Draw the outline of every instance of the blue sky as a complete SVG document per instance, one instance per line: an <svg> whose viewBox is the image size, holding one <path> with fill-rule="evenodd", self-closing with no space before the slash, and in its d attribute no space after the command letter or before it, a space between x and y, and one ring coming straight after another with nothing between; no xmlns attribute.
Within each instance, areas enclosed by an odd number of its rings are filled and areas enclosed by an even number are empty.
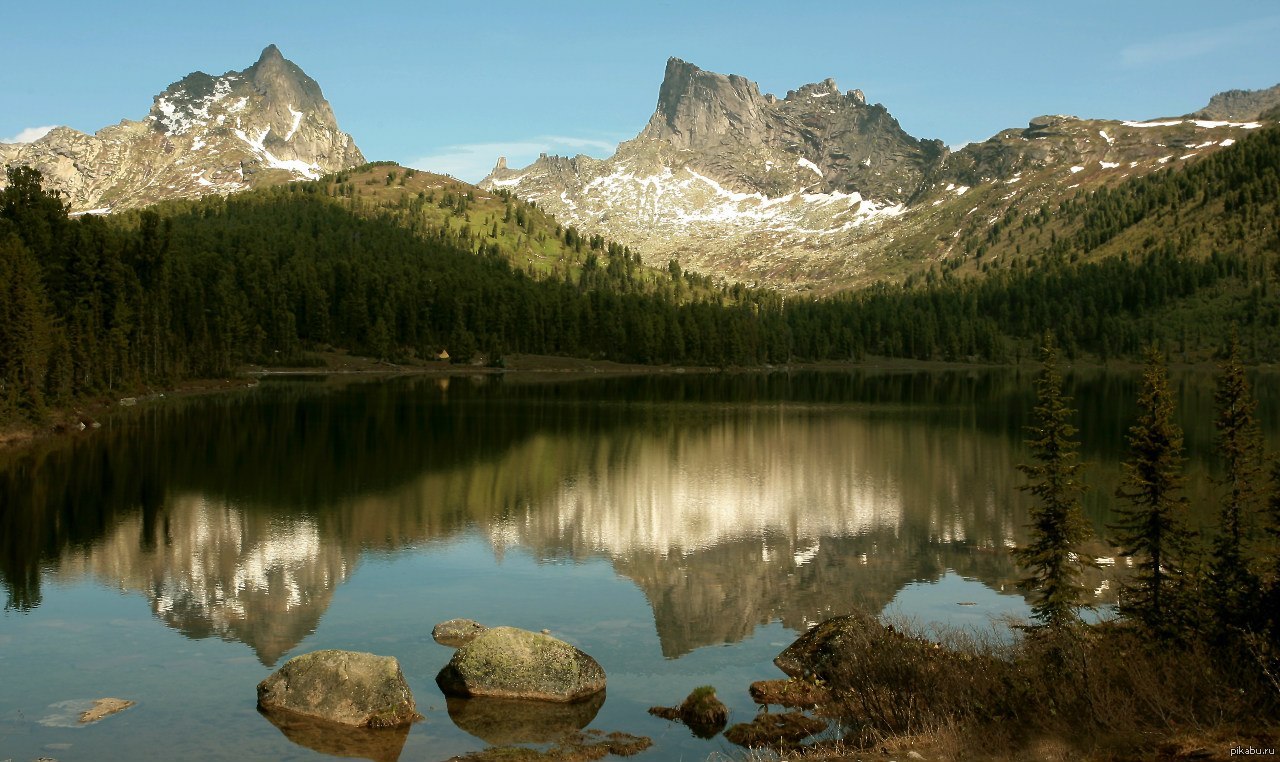
<svg viewBox="0 0 1280 762"><path fill-rule="evenodd" d="M164 87L195 69L214 74L246 68L270 42L320 83L340 122L370 159L388 159L477 181L501 154L520 167L542 152L604 156L641 129L652 112L667 57L678 56L708 70L742 75L777 95L832 76L842 89L861 88L871 102L883 102L910 134L957 144L981 139L1046 112L1105 118L1144 118L1182 114L1201 107L1215 91L1269 87L1280 81L1280 4L1267 1L1108 0L1104 2L768 2L749 0L694 2L567 1L411 2L150 2L109 3L66 0L55 5L17 2L0 12L0 142L34 128L62 123L89 133L125 118L141 119Z"/></svg>

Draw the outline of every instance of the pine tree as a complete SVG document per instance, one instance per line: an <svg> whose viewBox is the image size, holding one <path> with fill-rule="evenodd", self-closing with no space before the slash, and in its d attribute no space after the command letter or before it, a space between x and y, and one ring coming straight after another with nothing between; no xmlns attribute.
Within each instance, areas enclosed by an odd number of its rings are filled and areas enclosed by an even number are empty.
<svg viewBox="0 0 1280 762"><path fill-rule="evenodd" d="M1062 379L1057 366L1057 351L1052 334L1046 334L1042 351L1042 367L1036 382L1038 403L1034 410L1034 424L1027 428L1034 438L1027 440L1036 464L1019 464L1018 469L1031 480L1021 488L1037 497L1037 504L1031 511L1031 539L1029 545L1015 550L1015 558L1029 572L1019 585L1033 594L1032 615L1043 626L1058 628L1078 622L1078 610L1085 606L1084 591L1078 581L1085 566L1091 564L1079 550L1092 532L1081 511L1080 496L1085 487L1078 477L1082 467L1077 458L1078 441L1071 439L1078 432L1069 420L1075 415L1062 391Z"/></svg>
<svg viewBox="0 0 1280 762"><path fill-rule="evenodd" d="M1173 420L1174 402L1162 353L1154 346L1147 349L1147 362L1138 402L1140 410L1139 418L1129 431L1130 459L1123 464L1124 480L1115 495L1128 504L1119 509L1119 521L1112 527L1123 556L1137 559L1136 576L1120 588L1122 614L1142 623L1147 629L1164 637L1175 636L1189 624L1186 564L1193 540L1186 519L1188 500L1181 492L1186 480L1183 471L1183 432Z"/></svg>
<svg viewBox="0 0 1280 762"><path fill-rule="evenodd" d="M1209 604L1221 633L1237 632L1253 624L1258 592L1258 580L1249 568L1246 544L1259 496L1257 487L1261 473L1261 438L1254 416L1256 406L1241 362L1238 336L1233 332L1228 344L1215 394L1218 407L1217 442L1224 470L1218 482L1223 492L1218 531L1213 543L1213 555L1209 571Z"/></svg>

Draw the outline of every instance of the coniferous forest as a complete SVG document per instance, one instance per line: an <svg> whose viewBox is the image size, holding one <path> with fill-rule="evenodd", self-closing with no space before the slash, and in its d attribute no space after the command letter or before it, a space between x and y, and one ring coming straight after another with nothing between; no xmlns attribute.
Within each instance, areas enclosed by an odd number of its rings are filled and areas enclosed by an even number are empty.
<svg viewBox="0 0 1280 762"><path fill-rule="evenodd" d="M1039 335L1052 329L1066 357L1135 358L1156 339L1175 357L1201 359L1237 324L1246 360L1274 360L1280 353L1280 235L1273 226L1280 193L1280 129L1269 128L1186 169L1166 171L1061 203L1056 214L1074 226L1033 257L1011 267L965 276L956 273L871 287L822 299L714 283L704 275L640 267L639 257L624 248L556 226L554 237L587 256L576 267L544 271L522 266L497 245L498 227L425 223L415 210L447 206L421 193L379 206L355 196L349 177L339 176L225 197L169 203L137 212L72 217L33 169L11 168L0 204L0 421L38 420L47 410L90 395L231 374L247 363L301 364L311 350L338 349L395 362L434 357L443 348L457 361L527 352L639 363L744 366L879 356L967 362L1015 362L1029 357ZM1098 259L1089 253L1173 210L1214 208L1213 251L1202 251L1203 230ZM533 206L507 198L506 225L532 240ZM449 213L469 218L465 196L448 199Z"/></svg>

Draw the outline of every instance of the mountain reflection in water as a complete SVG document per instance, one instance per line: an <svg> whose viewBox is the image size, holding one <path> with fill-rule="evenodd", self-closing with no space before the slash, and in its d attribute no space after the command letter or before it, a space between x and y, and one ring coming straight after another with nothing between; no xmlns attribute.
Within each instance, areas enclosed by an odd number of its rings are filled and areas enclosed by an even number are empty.
<svg viewBox="0 0 1280 762"><path fill-rule="evenodd" d="M677 657L703 645L743 640L760 624L778 620L793 630L859 604L881 609L908 583L936 580L948 569L1010 594L1017 574L1005 549L1024 539L1026 497L1018 492L1023 417L1031 402L1027 376L995 372L976 374L814 374L644 378L528 384L497 380L268 381L253 391L162 404L109 420L94 434L18 455L0 469L0 570L9 609L28 610L40 605L42 568L67 581L88 576L146 596L156 616L185 635L242 641L269 667L314 632L334 593L369 552L431 552L423 543L475 531L487 537L496 557L517 546L545 560L605 557L644 592L652 608L664 656ZM1086 415L1115 411L1104 427L1122 432L1129 408L1110 397L1133 392L1131 382L1077 390L1097 396ZM1101 603L1115 590L1106 567L1090 576ZM1122 452L1095 449L1084 457L1115 471ZM1089 511L1099 530L1107 518L1098 500Z"/></svg>

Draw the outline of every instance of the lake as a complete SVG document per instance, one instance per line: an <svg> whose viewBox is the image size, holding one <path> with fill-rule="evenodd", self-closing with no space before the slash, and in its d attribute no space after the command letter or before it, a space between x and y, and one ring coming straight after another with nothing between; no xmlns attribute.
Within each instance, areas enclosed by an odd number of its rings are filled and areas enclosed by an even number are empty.
<svg viewBox="0 0 1280 762"><path fill-rule="evenodd" d="M0 573L6 605L0 624L0 760L323 759L324 743L292 741L255 710L255 684L293 655L330 647L397 656L425 718L403 738L403 759L436 760L522 737L522 730L442 697L433 679L453 651L431 640L432 625L455 616L550 632L593 655L608 673L607 700L569 721L649 736L656 744L640 758L697 760L738 751L720 736L707 742L645 712L650 705L676 705L697 685L714 684L736 723L754 716L748 683L781 676L770 660L809 625L860 606L934 625L996 629L994 618L1027 614L1007 548L1024 541L1028 501L1015 465L1028 459L1023 433L1033 403L1032 368L943 372L808 372L567 378L535 375L367 378L267 378L255 387L187 399L148 400L104 419L102 427L0 456ZM1097 531L1105 532L1135 407L1138 373L1098 371L1069 375L1090 485L1085 508ZM1191 372L1175 375L1197 518L1212 517L1213 379ZM78 727L74 717L93 698L134 699L138 706L93 725ZM1277 442L1277 383L1254 381L1265 435ZM1111 603L1122 562L1091 573L1088 582L1103 611ZM1098 540L1090 552L1113 558L1115 549Z"/></svg>

